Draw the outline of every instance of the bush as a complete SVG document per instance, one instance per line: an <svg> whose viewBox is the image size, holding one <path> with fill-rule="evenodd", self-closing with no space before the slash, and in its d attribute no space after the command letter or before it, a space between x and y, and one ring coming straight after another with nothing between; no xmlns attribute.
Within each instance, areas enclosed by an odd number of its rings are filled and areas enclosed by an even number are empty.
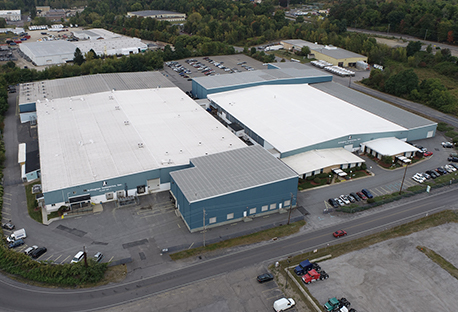
<svg viewBox="0 0 458 312"><path fill-rule="evenodd" d="M321 183L321 179L319 177L315 177L313 180L314 183L319 184Z"/></svg>
<svg viewBox="0 0 458 312"><path fill-rule="evenodd" d="M438 131L445 132L455 129L453 127L444 122L439 122L437 128Z"/></svg>
<svg viewBox="0 0 458 312"><path fill-rule="evenodd" d="M375 199L373 198L368 198L367 200L367 204L368 202L370 204L375 202Z"/></svg>

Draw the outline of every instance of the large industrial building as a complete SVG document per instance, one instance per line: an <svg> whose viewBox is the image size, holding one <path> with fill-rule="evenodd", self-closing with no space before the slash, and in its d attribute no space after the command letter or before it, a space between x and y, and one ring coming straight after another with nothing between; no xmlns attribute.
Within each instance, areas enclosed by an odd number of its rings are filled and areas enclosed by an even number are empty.
<svg viewBox="0 0 458 312"><path fill-rule="evenodd" d="M301 51L302 47L308 46L311 52L308 58L314 58L318 60L322 60L332 64L336 66L347 67L356 67L356 62L360 61L367 62L367 56L361 55L338 47L327 45L323 45L302 40L298 39L293 39L289 40L284 40L280 42L286 50L295 51Z"/></svg>
<svg viewBox="0 0 458 312"><path fill-rule="evenodd" d="M266 70L194 79L192 92L203 97L199 104L175 86L160 72L104 74L22 84L19 91L19 107L22 122L37 123L38 132L40 167L36 174L41 177L44 209L49 213L65 205L75 209L89 205L108 201L127 202L144 194L168 190L175 203L176 211L191 232L215 226L284 211L296 205L297 186L298 178L331 171L338 168L345 169L361 165L365 161L357 154L366 152L380 158L384 155L410 157L417 149L404 141L427 138L435 135L436 123L332 82L332 76L309 66L291 63L287 64L270 64ZM26 167L29 155L25 156L23 146L18 161Z"/></svg>
<svg viewBox="0 0 458 312"><path fill-rule="evenodd" d="M335 168L345 169L361 165L365 161L354 153L367 152L379 158L386 155L411 157L418 149L404 141L434 137L437 124L429 120L396 107L333 82L331 77L316 69L301 64L289 63L268 66L270 69L258 71L257 76L265 79L260 79L254 84L248 79L231 75L198 78L193 81L193 94L202 95L207 94L209 109L213 110L228 127L237 130L238 135L263 147L279 158L303 177L330 171ZM384 144L373 144L375 140L385 138ZM251 72L236 75L251 77ZM295 68L295 75L285 75L292 72L291 67ZM394 146L394 150L385 148L387 145ZM273 76L284 77L276 79L269 79ZM212 92L216 89L224 92ZM305 79L310 82L304 84Z"/></svg>
<svg viewBox="0 0 458 312"><path fill-rule="evenodd" d="M0 10L0 18L3 18L8 21L20 21L21 19L21 10Z"/></svg>
<svg viewBox="0 0 458 312"><path fill-rule="evenodd" d="M113 33L103 29L93 29L75 32L73 35L81 40L77 41L57 40L34 42L23 42L17 47L34 65L39 66L51 65L72 62L74 58L74 53L78 47L83 54L88 52L92 49L98 56L107 55L126 55L135 54L146 51L148 47L138 38L133 38Z"/></svg>
<svg viewBox="0 0 458 312"><path fill-rule="evenodd" d="M127 14L128 17L137 16L135 17L151 18L164 21L174 22L181 21L185 21L186 17L186 13L180 13L171 11L157 10L145 10L141 11L129 12Z"/></svg>

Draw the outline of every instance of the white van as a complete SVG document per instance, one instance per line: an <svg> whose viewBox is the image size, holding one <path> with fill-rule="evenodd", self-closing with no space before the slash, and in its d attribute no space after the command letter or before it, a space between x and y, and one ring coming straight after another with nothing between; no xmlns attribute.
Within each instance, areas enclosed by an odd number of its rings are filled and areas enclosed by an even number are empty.
<svg viewBox="0 0 458 312"><path fill-rule="evenodd" d="M84 253L83 251L79 251L74 257L71 261L71 264L80 262L83 258L84 257Z"/></svg>
<svg viewBox="0 0 458 312"><path fill-rule="evenodd" d="M273 305L274 310L277 312L284 311L294 306L295 305L295 301L291 298L283 298L276 300Z"/></svg>

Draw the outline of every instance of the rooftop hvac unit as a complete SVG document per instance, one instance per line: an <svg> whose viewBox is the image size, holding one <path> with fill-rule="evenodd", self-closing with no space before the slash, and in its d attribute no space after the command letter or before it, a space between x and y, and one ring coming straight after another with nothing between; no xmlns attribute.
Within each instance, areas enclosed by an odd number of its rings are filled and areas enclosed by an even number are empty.
<svg viewBox="0 0 458 312"><path fill-rule="evenodd" d="M130 124L129 121L125 120L127 121L124 121L125 126L126 125L129 125Z"/></svg>
<svg viewBox="0 0 458 312"><path fill-rule="evenodd" d="M115 110L120 110L120 107L119 106L115 106Z"/></svg>
<svg viewBox="0 0 458 312"><path fill-rule="evenodd" d="M109 98L109 100L114 100L114 97L110 95Z"/></svg>
<svg viewBox="0 0 458 312"><path fill-rule="evenodd" d="M145 147L144 146L144 144L142 143L138 143L138 147L141 148Z"/></svg>

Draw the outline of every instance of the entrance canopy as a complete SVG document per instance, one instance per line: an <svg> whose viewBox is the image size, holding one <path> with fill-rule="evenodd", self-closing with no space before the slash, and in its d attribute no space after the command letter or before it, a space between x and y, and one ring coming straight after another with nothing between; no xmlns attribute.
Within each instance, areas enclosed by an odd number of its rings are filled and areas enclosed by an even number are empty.
<svg viewBox="0 0 458 312"><path fill-rule="evenodd" d="M421 150L405 142L394 137L390 137L388 138L382 138L369 141L362 143L361 144L383 156L393 156L411 152L414 153Z"/></svg>
<svg viewBox="0 0 458 312"><path fill-rule="evenodd" d="M319 173L323 169L331 167L337 168L343 165L343 168L352 167L351 164L356 164L356 165L364 163L364 160L343 148L334 148L330 149L313 150L280 159L300 175L311 173Z"/></svg>

